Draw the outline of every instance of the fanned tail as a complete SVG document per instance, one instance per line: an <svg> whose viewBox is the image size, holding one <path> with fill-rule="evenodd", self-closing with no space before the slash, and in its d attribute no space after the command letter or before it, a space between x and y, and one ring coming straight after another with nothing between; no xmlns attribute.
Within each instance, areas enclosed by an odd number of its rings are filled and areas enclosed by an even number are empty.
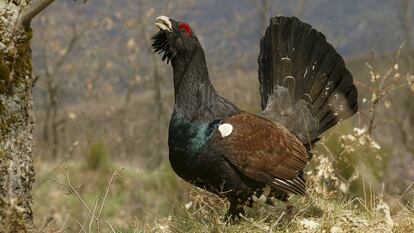
<svg viewBox="0 0 414 233"><path fill-rule="evenodd" d="M273 17L260 44L259 67L259 76L261 100L261 106L263 110L263 115L282 124L298 137L304 144L309 146L316 141L321 134L339 122L351 116L357 112L358 108L357 100L358 94L351 74L345 66L343 59L327 41L324 35L305 23L294 17Z"/></svg>

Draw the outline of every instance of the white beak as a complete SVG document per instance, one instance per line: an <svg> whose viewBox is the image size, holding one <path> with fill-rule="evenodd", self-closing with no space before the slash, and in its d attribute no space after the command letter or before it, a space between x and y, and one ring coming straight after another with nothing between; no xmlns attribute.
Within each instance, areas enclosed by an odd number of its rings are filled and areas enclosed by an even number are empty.
<svg viewBox="0 0 414 233"><path fill-rule="evenodd" d="M154 24L155 24L155 26L161 30L166 30L172 32L172 26L171 22L167 16L160 16L158 17L157 17Z"/></svg>

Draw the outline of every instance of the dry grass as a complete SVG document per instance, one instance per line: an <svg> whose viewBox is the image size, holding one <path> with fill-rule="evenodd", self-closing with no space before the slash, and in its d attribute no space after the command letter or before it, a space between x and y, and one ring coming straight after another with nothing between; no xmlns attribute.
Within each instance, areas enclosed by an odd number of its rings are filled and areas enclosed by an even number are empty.
<svg viewBox="0 0 414 233"><path fill-rule="evenodd" d="M399 198L385 197L377 194L374 199L354 198L335 192L317 192L315 186L311 187L307 197L294 196L289 200L294 207L292 211L286 211L285 203L278 203L275 207L267 206L257 206L248 210L246 216L238 224L230 225L222 220L228 206L226 202L204 191L193 188L175 176L167 164L156 172L137 171L132 167L124 166L123 171L107 169L89 171L83 169L85 165L81 163L70 163L65 168L58 171L55 181L49 180L34 190L34 209L36 213L36 226L39 232L227 232L410 232L414 231L414 213L409 211ZM37 168L39 176L48 175L51 168L55 164L41 164Z"/></svg>

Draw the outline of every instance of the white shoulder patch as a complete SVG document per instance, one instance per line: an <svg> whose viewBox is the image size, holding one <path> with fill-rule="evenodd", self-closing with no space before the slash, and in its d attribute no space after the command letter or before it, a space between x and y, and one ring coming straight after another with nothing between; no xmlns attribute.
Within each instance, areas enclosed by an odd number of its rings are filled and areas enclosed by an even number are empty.
<svg viewBox="0 0 414 233"><path fill-rule="evenodd" d="M229 136L232 132L233 130L233 126L231 124L225 123L223 124L222 124L218 126L218 130L220 131L222 138Z"/></svg>

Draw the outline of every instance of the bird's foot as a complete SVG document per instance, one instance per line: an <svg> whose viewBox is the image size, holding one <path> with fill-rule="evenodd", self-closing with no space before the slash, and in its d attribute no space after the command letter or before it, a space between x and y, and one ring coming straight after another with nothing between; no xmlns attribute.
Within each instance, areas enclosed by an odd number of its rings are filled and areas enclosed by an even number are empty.
<svg viewBox="0 0 414 233"><path fill-rule="evenodd" d="M245 211L243 206L238 204L232 204L231 202L230 207L225 216L225 222L228 224L234 224L240 222L240 221L245 214Z"/></svg>
<svg viewBox="0 0 414 233"><path fill-rule="evenodd" d="M293 215L294 213L294 205L293 205L289 203L287 203L286 206L286 214L289 215Z"/></svg>

